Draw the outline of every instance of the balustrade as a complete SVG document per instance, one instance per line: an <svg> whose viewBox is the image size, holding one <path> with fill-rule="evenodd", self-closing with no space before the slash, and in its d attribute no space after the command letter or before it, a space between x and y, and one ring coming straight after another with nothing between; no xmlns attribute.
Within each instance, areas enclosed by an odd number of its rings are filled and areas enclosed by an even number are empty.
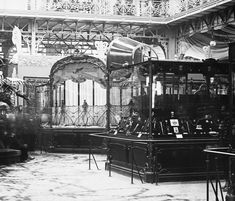
<svg viewBox="0 0 235 201"><path fill-rule="evenodd" d="M89 106L86 112L85 113L82 107L83 106L69 106L65 107L53 107L52 110L52 119L53 123L51 123L55 126L92 126L105 127L106 125L106 106ZM118 119L120 116L120 111L122 111L122 115L124 116L128 116L129 107L127 106L122 106L122 110L119 106L112 106L111 109L111 125L117 125L118 123Z"/></svg>
<svg viewBox="0 0 235 201"><path fill-rule="evenodd" d="M36 109L32 107L23 107L21 117L28 119L34 120L38 119L38 120L42 121L41 118L42 114L46 114L50 115L50 111L52 111L52 126L55 127L74 127L89 126L106 127L106 106L104 105L102 106L89 106L86 112L84 112L84 109L80 106L60 106L49 108L44 109L39 111ZM128 105L124 105L126 106L111 106L111 110L110 117L111 125L116 126L119 122L121 116L126 118L129 114L129 109L130 109ZM12 113L13 113L17 116L19 115L17 110L13 110ZM49 122L44 122L42 123L49 126Z"/></svg>
<svg viewBox="0 0 235 201"><path fill-rule="evenodd" d="M215 4L220 3L227 0L28 0L21 3L26 4L23 8L21 5L20 9L24 8L30 10L60 11L67 12L73 12L90 14L110 16L111 15L133 16L152 17L172 17L176 15L185 11L195 10L195 8L205 8ZM9 0L4 0L0 4L2 8L11 9L9 3L5 3Z"/></svg>
<svg viewBox="0 0 235 201"><path fill-rule="evenodd" d="M92 14L111 15L137 16L150 17L166 17L174 15L193 8L202 6L205 7L205 4L211 5L218 1L214 0L165 0L167 1L159 0L50 0L47 9L49 10L64 11L86 13Z"/></svg>

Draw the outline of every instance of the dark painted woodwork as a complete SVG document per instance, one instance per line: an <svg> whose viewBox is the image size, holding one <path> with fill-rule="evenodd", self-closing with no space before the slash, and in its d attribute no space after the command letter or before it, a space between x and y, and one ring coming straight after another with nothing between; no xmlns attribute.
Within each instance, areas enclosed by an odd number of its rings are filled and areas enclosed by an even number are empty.
<svg viewBox="0 0 235 201"><path fill-rule="evenodd" d="M144 178L151 172L151 182L166 181L197 180L206 178L206 158L203 150L208 147L220 146L220 142L219 138L215 137L185 138L181 139L171 138L164 138L151 140L138 138L134 136L103 134L94 135L92 134L90 139L101 138L106 138L108 143L108 155L111 159L111 163L112 169L119 171L131 173L132 161L133 159L134 171L137 176L138 170ZM150 144L152 144L152 163L149 163L149 150Z"/></svg>
<svg viewBox="0 0 235 201"><path fill-rule="evenodd" d="M8 165L14 163L20 162L21 151L19 150L12 149L8 149L2 148L4 149L0 149L0 165Z"/></svg>
<svg viewBox="0 0 235 201"><path fill-rule="evenodd" d="M42 143L42 148L47 150L54 151L61 149L65 149L63 150L66 151L66 149L77 149L84 149L88 150L90 145L89 138L89 134L103 132L105 128L92 128L86 127L88 128L43 128L41 134L42 135L40 140ZM92 142L94 146L101 146L102 144L102 139L98 139Z"/></svg>

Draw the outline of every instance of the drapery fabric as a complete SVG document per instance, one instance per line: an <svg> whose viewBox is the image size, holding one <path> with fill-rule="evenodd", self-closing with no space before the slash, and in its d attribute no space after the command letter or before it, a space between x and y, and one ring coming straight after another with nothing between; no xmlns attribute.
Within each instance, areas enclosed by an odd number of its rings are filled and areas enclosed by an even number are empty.
<svg viewBox="0 0 235 201"><path fill-rule="evenodd" d="M221 27L219 27L216 29L211 30L205 33L196 33L191 36L187 37L184 38L184 41L189 44L189 48L185 51L184 56L185 57L191 57L202 60L202 59L206 59L206 54L203 47L208 46L210 47L211 51L210 57L221 60L227 60L228 58L228 49L229 43L231 43L235 41L235 25L231 24ZM215 41L217 45L213 46L210 46L210 41Z"/></svg>

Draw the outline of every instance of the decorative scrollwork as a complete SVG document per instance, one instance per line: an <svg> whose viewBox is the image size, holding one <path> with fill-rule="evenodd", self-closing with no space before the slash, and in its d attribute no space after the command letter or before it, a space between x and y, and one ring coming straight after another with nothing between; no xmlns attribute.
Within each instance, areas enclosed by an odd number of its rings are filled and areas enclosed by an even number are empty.
<svg viewBox="0 0 235 201"><path fill-rule="evenodd" d="M82 126L94 126L105 127L106 123L106 106L89 106L86 112L85 113L82 107L83 106L64 106L60 107L53 107L52 110L53 111L52 116L52 120L53 120L52 124L55 126L73 126L77 127ZM116 125L119 123L117 118L120 114L120 106L112 106L111 109L110 117L111 123L112 125ZM129 110L127 106L122 106L122 115L127 115Z"/></svg>
<svg viewBox="0 0 235 201"><path fill-rule="evenodd" d="M187 10L202 6L204 7L206 3L209 6L218 0L168 0L164 1L144 0L54 0L53 2L47 5L47 10L74 12L94 14L107 15L111 15L134 16L157 17L166 17L173 16Z"/></svg>

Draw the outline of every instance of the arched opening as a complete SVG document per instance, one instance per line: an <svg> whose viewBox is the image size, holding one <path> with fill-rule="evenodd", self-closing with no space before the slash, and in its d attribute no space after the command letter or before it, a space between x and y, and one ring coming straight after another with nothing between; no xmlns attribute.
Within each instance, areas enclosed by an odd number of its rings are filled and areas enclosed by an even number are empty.
<svg viewBox="0 0 235 201"><path fill-rule="evenodd" d="M52 118L52 125L69 126L99 126L104 127L105 125L106 98L105 79L105 75L106 67L104 63L99 59L91 56L85 55L80 55L76 56L72 56L66 57L56 62L52 67L50 73L50 102Z"/></svg>

